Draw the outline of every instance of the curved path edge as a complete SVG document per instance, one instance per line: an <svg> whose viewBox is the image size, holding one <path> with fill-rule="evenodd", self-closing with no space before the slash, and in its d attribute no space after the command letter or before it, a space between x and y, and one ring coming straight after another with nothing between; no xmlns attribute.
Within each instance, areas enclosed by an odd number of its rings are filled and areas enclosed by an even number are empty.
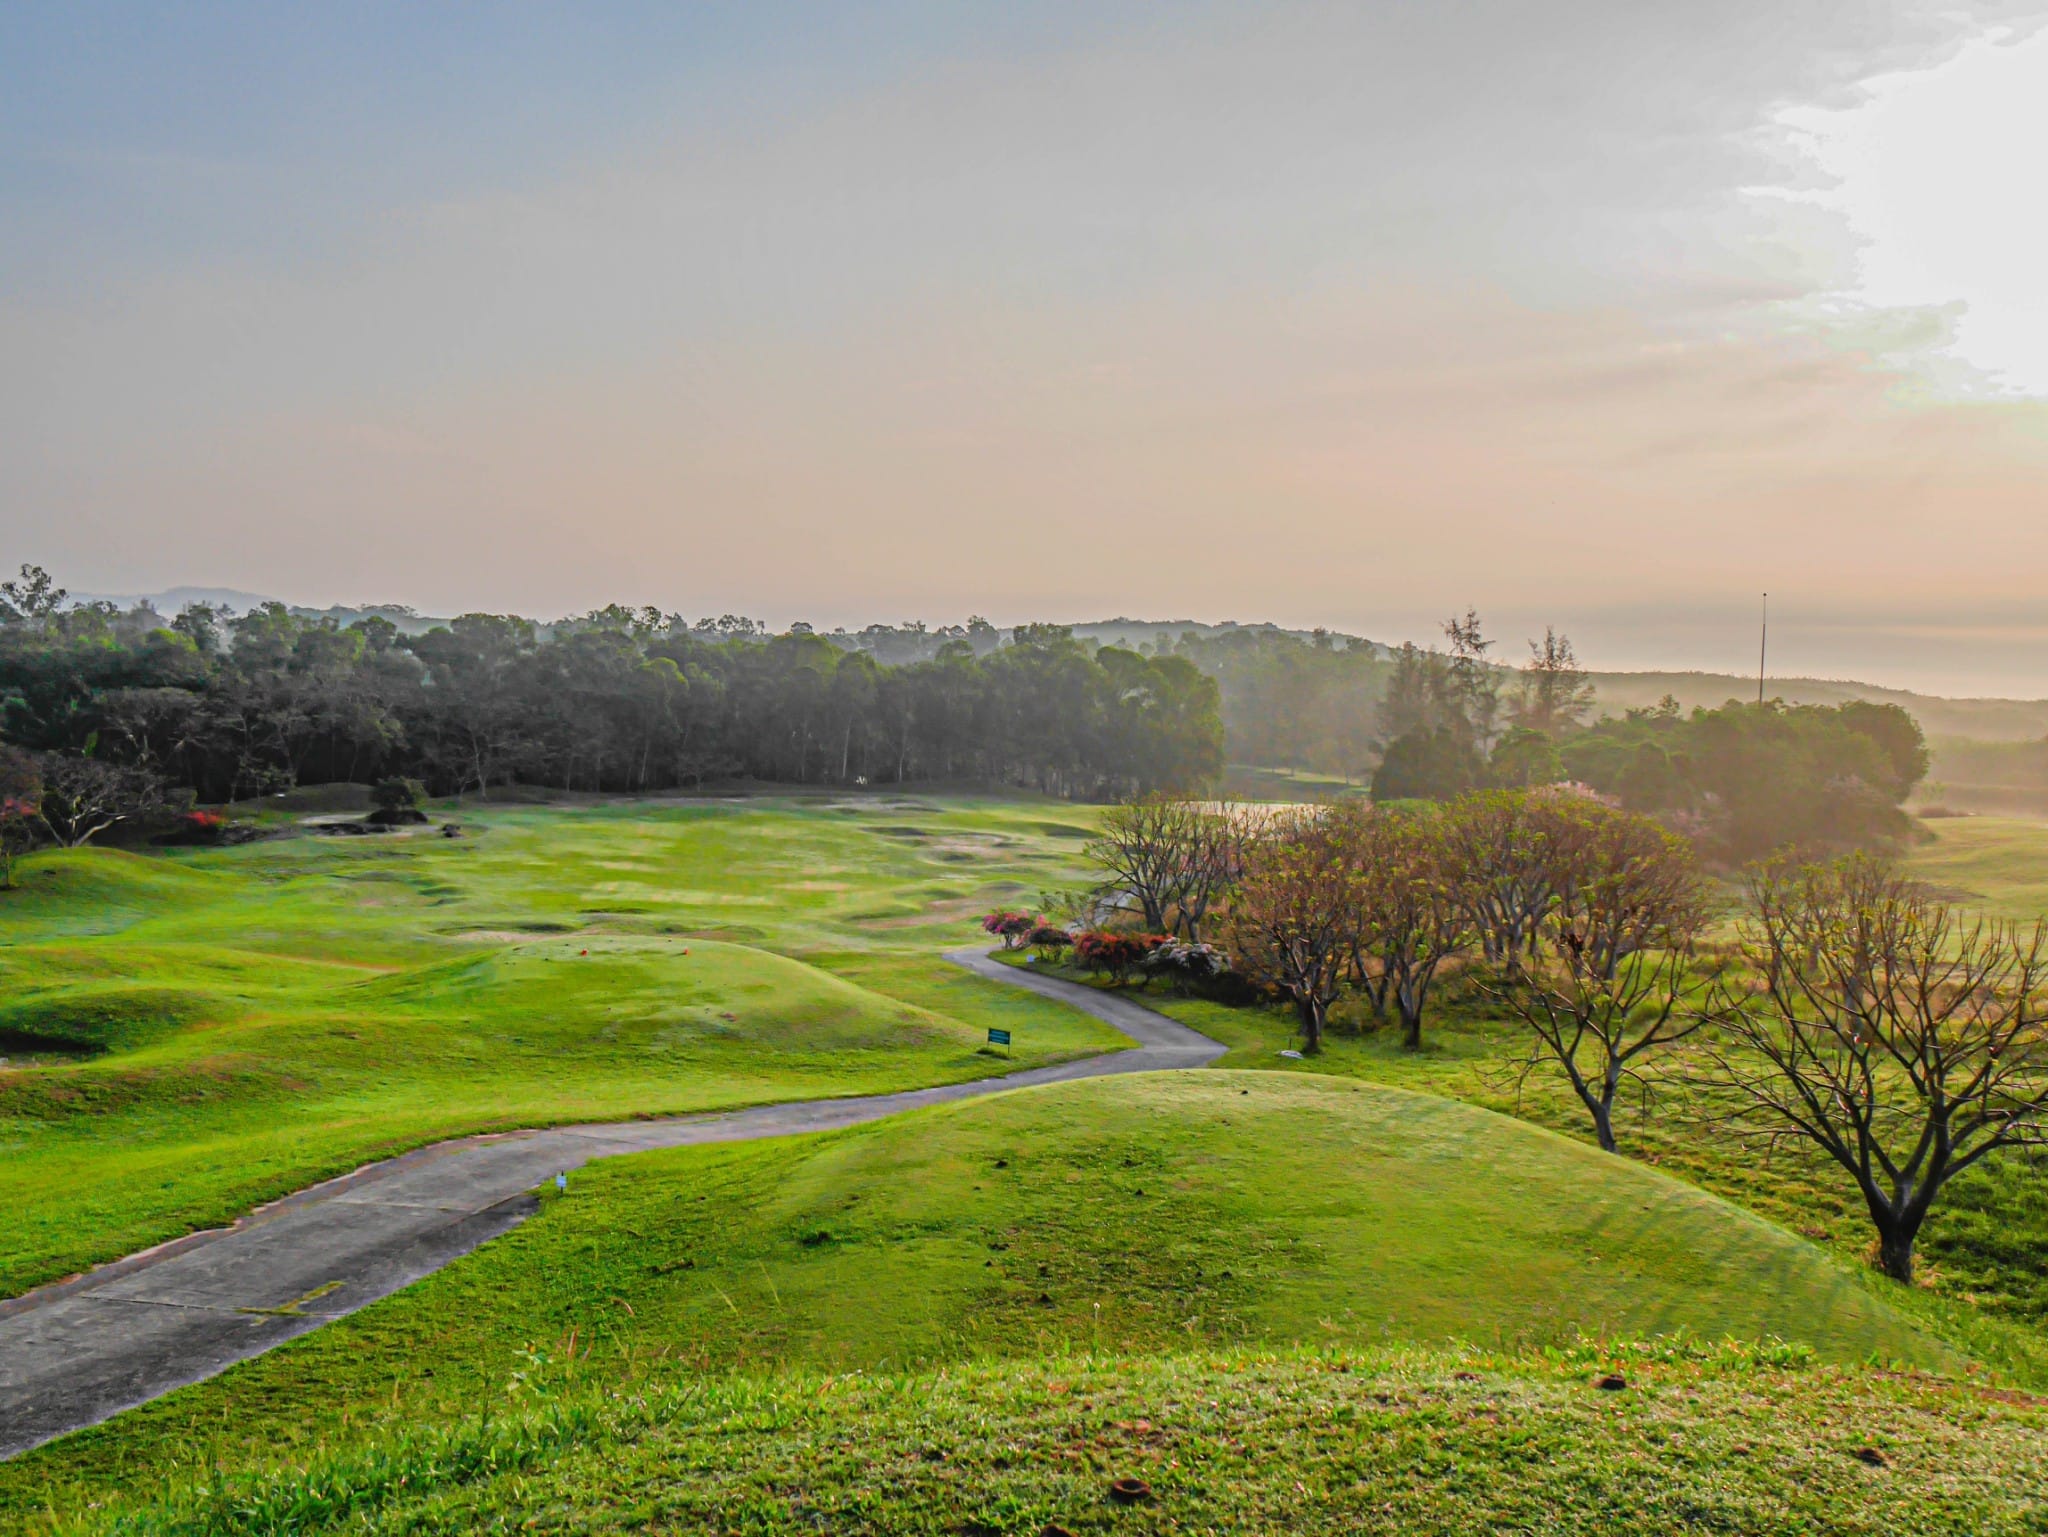
<svg viewBox="0 0 2048 1537"><path fill-rule="evenodd" d="M1135 1041L1131 1049L991 1078L869 1096L763 1105L735 1111L480 1135L438 1143L313 1186L257 1209L228 1227L196 1233L0 1303L0 1458L9 1457L205 1378L390 1295L515 1226L538 1208L534 1189L555 1174L598 1158L671 1147L802 1134L866 1123L908 1110L1022 1088L1103 1075L1200 1067L1222 1055L1226 1047L1129 999L1001 964L974 949L944 957L977 975L1066 1003L1109 1024Z"/></svg>

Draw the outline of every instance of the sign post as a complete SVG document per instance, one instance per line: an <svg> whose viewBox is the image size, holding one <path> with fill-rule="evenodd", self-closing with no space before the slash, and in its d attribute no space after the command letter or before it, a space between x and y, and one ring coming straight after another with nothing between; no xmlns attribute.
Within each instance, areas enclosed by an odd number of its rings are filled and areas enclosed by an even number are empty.
<svg viewBox="0 0 2048 1537"><path fill-rule="evenodd" d="M1007 1029L990 1028L987 1033L988 1044L1004 1046L1006 1058L1014 1055L1011 1051L1011 1034Z"/></svg>

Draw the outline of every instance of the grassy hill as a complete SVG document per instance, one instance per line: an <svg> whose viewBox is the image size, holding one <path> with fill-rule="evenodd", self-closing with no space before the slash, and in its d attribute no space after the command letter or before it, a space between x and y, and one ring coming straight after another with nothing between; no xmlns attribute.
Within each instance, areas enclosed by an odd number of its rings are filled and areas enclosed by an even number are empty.
<svg viewBox="0 0 2048 1537"><path fill-rule="evenodd" d="M646 1154L592 1166L526 1226L383 1303L226 1374L0 1467L0 1510L19 1514L230 1468L412 1455L425 1428L456 1424L485 1406L512 1412L603 1388L599 1418L690 1379L722 1383L670 1428L689 1440L704 1402L755 1398L765 1439L800 1460L786 1406L808 1392L840 1414L827 1438L914 1434L974 1444L1011 1433L988 1419L1015 1392L1043 1407L1046 1376L1103 1369L1035 1364L1198 1354L1205 1367L1159 1361L1110 1369L1115 1391L1250 1369L1265 1401L1236 1386L1216 1419L1268 1437L1339 1386L1366 1422L1323 1426L1312 1462L1385 1455L1367 1424L1387 1412L1376 1385L1323 1380L1337 1360L1356 1360L1414 1394L1414 1371L1467 1402L1447 1427L1527 1396L1538 1416L1601 1413L1580 1381L1612 1342L1657 1335L1675 1383L1742 1364L1811 1362L1807 1381L1840 1385L1819 1367L1876 1361L1957 1373L1967 1361L1860 1273L1779 1228L1662 1174L1467 1104L1299 1074L1206 1072L1077 1083L929 1111L824 1136ZM916 1414L862 1431L873 1373L913 1374L897 1409L921 1394L992 1394L973 1423L915 1430ZM689 1501L755 1484L753 1435L737 1428L689 1451ZM1378 1359L1390 1345L1477 1350L1515 1380L1465 1392L1462 1361ZM1181 1389L1140 1388L1128 1411L1190 1435L1202 1413ZM608 1453L576 1431L583 1471L547 1470L592 1499ZM857 1498L846 1473L813 1463L803 1476L805 1500ZM637 1474L613 1476L601 1499L620 1511L642 1508ZM1279 1467L1250 1478L1264 1500L1287 1489ZM1672 1344L1672 1336L1750 1342L1731 1352ZM1039 1457L1026 1483L1074 1471ZM470 1501L537 1498L523 1483ZM922 1529L898 1502L885 1529ZM1149 1462L1169 1482L1198 1476ZM1034 1362L1006 1376L992 1361Z"/></svg>
<svg viewBox="0 0 2048 1537"><path fill-rule="evenodd" d="M1281 1058L1293 1026L1279 1011L1149 997L1234 1048L1218 1070L1053 1086L806 1138L674 1150L591 1165L523 1227L366 1311L0 1468L0 1529L151 1532L662 1530L990 1533L1065 1531L2031 1532L2048 1523L2042 1401L2048 1212L2032 1172L1973 1171L1928 1231L1928 1285L1905 1292L1868 1272L1854 1203L1824 1168L1738 1156L1674 1116L1629 1114L1623 1159L1597 1153L1556 1086L1506 1084L1516 1039L1454 982L1418 1057L1343 1021L1315 1063ZM467 808L467 838L285 839L231 850L37 856L0 911L0 1022L15 1058L0 1074L0 1274L33 1279L150 1242L383 1152L461 1130L884 1088L1004 1070L978 1043L989 1022L1012 1027L1022 1065L1120 1041L1075 1011L984 983L935 959L983 907L1074 879L1087 811L1029 801L874 797ZM1989 910L2039 911L2048 830L1985 818L1939 821L1914 867ZM1149 1503L1113 1505L1107 1483L1128 1474L1152 1484Z"/></svg>
<svg viewBox="0 0 2048 1537"><path fill-rule="evenodd" d="M1067 811L1025 801L921 803L877 799L465 808L466 837L290 838L225 850L144 855L97 849L32 857L15 892L0 894L0 1203L0 1295L219 1220L371 1158L467 1131L879 1091L979 1076L1124 1046L1123 1037L1075 1011L979 982L936 957L944 942L974 933L968 915L1070 871L1078 841ZM990 1023L1013 1028L1015 1064L982 1051Z"/></svg>

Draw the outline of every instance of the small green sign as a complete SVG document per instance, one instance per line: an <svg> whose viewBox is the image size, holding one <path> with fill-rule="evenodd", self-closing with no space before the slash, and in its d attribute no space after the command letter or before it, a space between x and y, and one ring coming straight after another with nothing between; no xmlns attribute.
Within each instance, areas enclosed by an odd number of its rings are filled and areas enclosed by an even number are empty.
<svg viewBox="0 0 2048 1537"><path fill-rule="evenodd" d="M988 1043L1006 1046L1011 1045L1011 1034L1007 1029L989 1028L987 1036Z"/></svg>

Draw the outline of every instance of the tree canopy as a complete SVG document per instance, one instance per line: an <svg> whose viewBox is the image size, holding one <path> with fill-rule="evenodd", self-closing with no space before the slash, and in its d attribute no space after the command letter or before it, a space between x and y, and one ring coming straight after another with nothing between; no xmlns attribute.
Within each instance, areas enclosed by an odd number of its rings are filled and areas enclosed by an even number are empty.
<svg viewBox="0 0 2048 1537"><path fill-rule="evenodd" d="M272 604L235 617L197 606L169 620L146 608L59 607L27 572L0 606L0 737L32 753L67 755L146 772L212 803L302 784L412 777L441 794L526 782L580 790L640 793L735 776L805 784L975 779L1088 799L1203 789L1221 772L1223 736L1217 685L1187 660L1084 645L1059 626L1027 627L998 649L976 633L946 640L932 659L893 667L802 628L774 636L745 621L686 621L618 606L548 627L511 615L469 614L413 636L376 614L346 625Z"/></svg>

